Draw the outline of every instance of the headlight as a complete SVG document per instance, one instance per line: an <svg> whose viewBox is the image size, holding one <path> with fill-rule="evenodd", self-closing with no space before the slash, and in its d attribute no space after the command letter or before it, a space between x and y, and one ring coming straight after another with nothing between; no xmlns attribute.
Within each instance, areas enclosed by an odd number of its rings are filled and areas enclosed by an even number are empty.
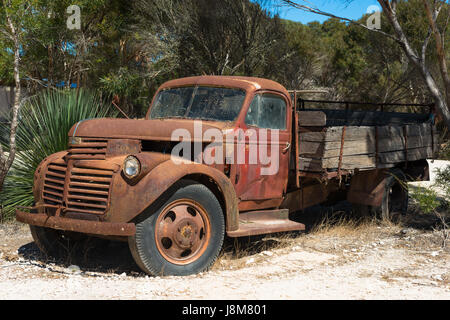
<svg viewBox="0 0 450 320"><path fill-rule="evenodd" d="M140 174L141 169L141 166L139 161L136 157L132 156L128 156L124 161L123 172L127 178L133 178Z"/></svg>

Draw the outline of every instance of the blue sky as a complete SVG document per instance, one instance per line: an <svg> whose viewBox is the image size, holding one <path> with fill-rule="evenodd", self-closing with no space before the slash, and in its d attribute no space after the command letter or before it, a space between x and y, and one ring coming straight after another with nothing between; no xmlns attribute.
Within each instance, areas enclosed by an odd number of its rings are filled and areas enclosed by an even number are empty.
<svg viewBox="0 0 450 320"><path fill-rule="evenodd" d="M380 6L376 0L354 0L349 3L345 0L308 0L306 1L296 1L300 4L311 6L313 5L317 8L336 15L352 19L357 19L366 14L369 6L374 5L378 6L381 10ZM327 17L307 12L298 9L283 7L272 8L278 12L281 18L296 21L305 24L309 22L316 21L322 22L329 18Z"/></svg>

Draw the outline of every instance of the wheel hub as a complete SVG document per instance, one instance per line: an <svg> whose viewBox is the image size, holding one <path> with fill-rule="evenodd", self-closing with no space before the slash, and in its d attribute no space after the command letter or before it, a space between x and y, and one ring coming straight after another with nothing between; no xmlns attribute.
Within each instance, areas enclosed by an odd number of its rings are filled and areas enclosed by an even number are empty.
<svg viewBox="0 0 450 320"><path fill-rule="evenodd" d="M171 263L183 265L194 261L202 255L209 242L210 234L209 236L210 223L208 215L201 205L190 199L182 199L169 204L166 208L162 210L157 219L155 229L155 234L157 247L160 254Z"/></svg>
<svg viewBox="0 0 450 320"><path fill-rule="evenodd" d="M183 219L175 228L175 233L173 237L175 241L179 246L187 249L188 248L192 247L194 243L195 242L199 240L196 236L198 233L197 226L195 225L195 221L194 221L190 219Z"/></svg>

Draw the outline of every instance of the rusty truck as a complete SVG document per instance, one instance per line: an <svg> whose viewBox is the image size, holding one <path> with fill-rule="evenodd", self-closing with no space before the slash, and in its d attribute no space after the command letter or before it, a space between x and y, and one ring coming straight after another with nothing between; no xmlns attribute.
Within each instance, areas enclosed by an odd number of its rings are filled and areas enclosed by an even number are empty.
<svg viewBox="0 0 450 320"><path fill-rule="evenodd" d="M364 214L376 212L386 219L406 211L409 194L404 182L429 179L427 159L433 157L438 145L432 105L371 104L303 99L298 91L289 91L277 82L262 78L230 76L196 76L168 81L159 87L144 119L105 118L84 120L75 124L68 134L69 148L45 158L36 169L33 189L35 205L28 208L16 208L16 219L29 225L35 242L42 252L53 254L69 241L76 243L88 237L100 237L128 242L134 260L143 271L152 275L186 275L206 271L215 261L221 250L225 237L240 237L306 229L301 219L289 219L292 214L339 196L354 204L355 210ZM275 172L262 172L271 164L251 161L259 151L255 144L276 162ZM202 155L207 152L217 161L202 161ZM241 161L232 160L237 153ZM423 111L411 114L410 109ZM217 133L227 137L221 140Z"/></svg>

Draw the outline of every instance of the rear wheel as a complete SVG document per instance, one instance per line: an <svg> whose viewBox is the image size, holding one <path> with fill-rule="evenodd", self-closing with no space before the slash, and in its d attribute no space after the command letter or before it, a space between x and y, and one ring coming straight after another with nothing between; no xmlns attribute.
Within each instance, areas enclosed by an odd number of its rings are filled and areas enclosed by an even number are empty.
<svg viewBox="0 0 450 320"><path fill-rule="evenodd" d="M385 188L383 194L382 201L380 206L373 206L358 204L353 204L353 211L359 216L364 217L377 216L384 220L391 221L397 221L400 216L406 214L408 206L408 189L405 176L402 170L396 168L391 170L385 180Z"/></svg>
<svg viewBox="0 0 450 320"><path fill-rule="evenodd" d="M165 199L160 199L160 204L155 213L148 212L148 217L136 224L136 233L133 237L129 237L129 244L133 257L140 268L151 275L176 275L181 276L201 272L208 269L215 261L222 247L225 230L224 216L220 205L216 197L206 186L190 181L182 181L174 187L175 191Z"/></svg>

